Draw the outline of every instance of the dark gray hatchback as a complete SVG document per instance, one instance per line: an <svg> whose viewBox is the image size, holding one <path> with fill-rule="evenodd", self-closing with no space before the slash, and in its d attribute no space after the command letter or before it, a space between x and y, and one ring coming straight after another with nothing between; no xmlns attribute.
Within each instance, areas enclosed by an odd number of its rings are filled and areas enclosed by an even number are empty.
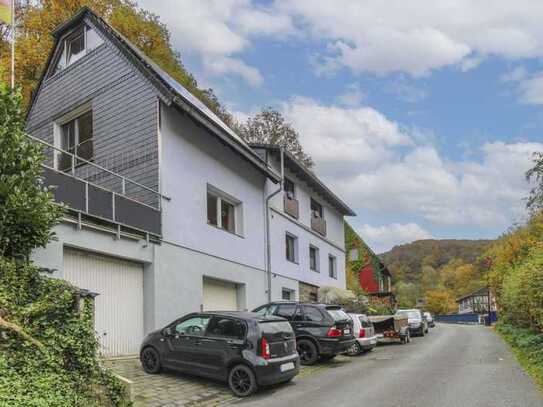
<svg viewBox="0 0 543 407"><path fill-rule="evenodd" d="M243 312L209 312L189 314L169 324L164 328L150 333L143 341L140 352L141 365L147 373L158 373L163 368L169 369L228 382L229 387L236 396L245 397L255 392L259 385L269 385L289 381L299 373L299 358L296 348L295 335L290 325L285 319L276 317L264 317L255 313Z"/></svg>

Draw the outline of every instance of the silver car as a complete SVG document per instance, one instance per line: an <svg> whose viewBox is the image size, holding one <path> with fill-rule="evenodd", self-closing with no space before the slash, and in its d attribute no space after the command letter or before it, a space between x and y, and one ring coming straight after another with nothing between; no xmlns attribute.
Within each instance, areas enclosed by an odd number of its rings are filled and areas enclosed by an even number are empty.
<svg viewBox="0 0 543 407"><path fill-rule="evenodd" d="M426 319L427 323L429 327L435 327L435 322L433 317L431 313L429 312L424 312L423 315Z"/></svg>
<svg viewBox="0 0 543 407"><path fill-rule="evenodd" d="M409 329L411 336L419 335L420 336L425 336L426 333L428 333L428 324L426 318L422 314L420 310L416 309L401 309L396 311L396 315L400 315L408 318Z"/></svg>
<svg viewBox="0 0 543 407"><path fill-rule="evenodd" d="M357 314L351 313L349 315L353 322L353 335L357 341L348 349L347 354L350 355L357 355L366 351L371 351L376 345L377 347L378 338L376 334L372 323L366 315L362 314Z"/></svg>

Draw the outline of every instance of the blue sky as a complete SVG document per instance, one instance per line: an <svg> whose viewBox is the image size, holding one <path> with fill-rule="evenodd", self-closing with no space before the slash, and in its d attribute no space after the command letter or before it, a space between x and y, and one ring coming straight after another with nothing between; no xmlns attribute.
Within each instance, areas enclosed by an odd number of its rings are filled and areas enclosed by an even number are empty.
<svg viewBox="0 0 543 407"><path fill-rule="evenodd" d="M543 2L493 0L391 1L363 0L261 1L241 0L140 0L139 5L158 14L172 33L172 44L181 54L184 63L202 85L213 88L223 103L241 120L267 105L280 109L299 132L305 149L314 157L317 172L359 215L348 220L378 253L398 244L422 238L494 238L525 216L522 199L530 188L524 178L533 151L543 151L543 24Z"/></svg>

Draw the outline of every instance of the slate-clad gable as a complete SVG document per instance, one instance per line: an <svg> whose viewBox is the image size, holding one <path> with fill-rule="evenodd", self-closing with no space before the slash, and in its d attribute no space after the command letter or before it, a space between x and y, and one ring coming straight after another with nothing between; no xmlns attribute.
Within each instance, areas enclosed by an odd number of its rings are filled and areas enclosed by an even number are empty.
<svg viewBox="0 0 543 407"><path fill-rule="evenodd" d="M158 158L158 94L155 87L126 58L116 46L100 33L105 42L59 73L44 78L33 101L33 105L27 118L27 130L31 135L54 144L54 122L64 115L83 105L90 104L93 110L94 162L153 189L158 190L159 177ZM78 168L78 175L100 185L119 190L120 186L118 179L107 177L86 165ZM149 204L156 204L156 197L143 191L129 191L134 186L127 184L127 193ZM85 19L86 23L92 26L92 22Z"/></svg>

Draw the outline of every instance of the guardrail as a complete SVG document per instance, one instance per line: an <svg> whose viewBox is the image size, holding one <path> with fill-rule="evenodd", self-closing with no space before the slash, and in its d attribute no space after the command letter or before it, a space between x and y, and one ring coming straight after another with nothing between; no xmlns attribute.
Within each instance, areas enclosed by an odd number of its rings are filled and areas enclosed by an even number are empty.
<svg viewBox="0 0 543 407"><path fill-rule="evenodd" d="M45 154L50 165L43 164L45 185L54 187L52 191L57 202L63 203L76 212L137 230L146 233L161 236L161 219L162 199L170 200L170 198L151 188L108 169L100 165L59 148L33 136L27 135L31 140L48 148L53 154ZM63 161L70 157L71 165L60 170L55 168L55 164L60 158L54 154L62 154ZM89 179L102 181L102 185Z"/></svg>

